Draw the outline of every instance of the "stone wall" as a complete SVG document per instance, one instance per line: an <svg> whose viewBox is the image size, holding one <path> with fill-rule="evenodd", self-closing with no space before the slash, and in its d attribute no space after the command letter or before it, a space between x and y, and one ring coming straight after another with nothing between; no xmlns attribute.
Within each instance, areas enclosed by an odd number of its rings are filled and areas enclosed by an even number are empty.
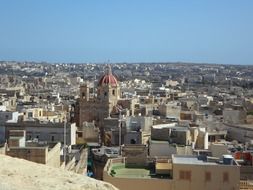
<svg viewBox="0 0 253 190"><path fill-rule="evenodd" d="M148 150L146 146L144 145L126 145L122 147L122 156L125 157L126 157L125 160L126 167L135 167L144 166L146 165L146 161L148 153Z"/></svg>
<svg viewBox="0 0 253 190"><path fill-rule="evenodd" d="M141 189L150 190L158 190L156 189L163 190L174 190L173 187L173 180L165 179L158 179L152 178L154 179L136 178L122 178L110 176L109 174L111 166L111 165L116 162L110 162L113 160L108 160L103 172L103 181L111 183L113 185L121 190L143 190ZM123 160L119 160L117 161L124 162Z"/></svg>
<svg viewBox="0 0 253 190"><path fill-rule="evenodd" d="M44 164L46 164L46 157L48 149L46 146L46 148L30 147L24 148L23 146L22 148L16 147L12 147L8 152L7 150L6 155L13 157L15 157L23 159L34 162Z"/></svg>
<svg viewBox="0 0 253 190"><path fill-rule="evenodd" d="M253 167L251 166L240 166L240 179L243 180L253 180Z"/></svg>
<svg viewBox="0 0 253 190"><path fill-rule="evenodd" d="M57 143L52 149L51 148L47 154L46 161L46 165L52 166L54 167L58 167L56 168L60 167L60 148L61 144L59 143Z"/></svg>

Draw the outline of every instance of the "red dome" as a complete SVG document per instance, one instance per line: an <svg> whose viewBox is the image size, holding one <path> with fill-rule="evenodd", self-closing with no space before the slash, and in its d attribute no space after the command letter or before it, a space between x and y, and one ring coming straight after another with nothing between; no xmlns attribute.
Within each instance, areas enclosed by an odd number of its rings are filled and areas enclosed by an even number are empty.
<svg viewBox="0 0 253 190"><path fill-rule="evenodd" d="M118 84L118 82L115 76L110 73L103 75L99 81L98 85L101 86L108 85L112 85L110 86L116 87Z"/></svg>

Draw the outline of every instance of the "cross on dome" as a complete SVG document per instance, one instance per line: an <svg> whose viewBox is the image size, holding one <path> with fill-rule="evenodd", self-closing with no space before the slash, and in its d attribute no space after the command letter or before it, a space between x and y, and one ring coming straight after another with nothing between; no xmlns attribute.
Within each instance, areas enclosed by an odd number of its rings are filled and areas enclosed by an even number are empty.
<svg viewBox="0 0 253 190"><path fill-rule="evenodd" d="M103 75L99 81L98 86L112 85L110 86L114 87L118 86L118 82L116 78L112 73L111 67L108 63L107 67L106 74Z"/></svg>

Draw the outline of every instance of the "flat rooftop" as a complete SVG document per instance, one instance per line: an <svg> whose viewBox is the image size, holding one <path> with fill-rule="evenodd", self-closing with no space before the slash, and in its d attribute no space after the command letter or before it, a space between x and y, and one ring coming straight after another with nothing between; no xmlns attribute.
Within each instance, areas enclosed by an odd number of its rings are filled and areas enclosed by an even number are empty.
<svg viewBox="0 0 253 190"><path fill-rule="evenodd" d="M232 124L224 123L225 125L230 127L242 129L253 131L253 127L252 124Z"/></svg>
<svg viewBox="0 0 253 190"><path fill-rule="evenodd" d="M174 164L185 164L200 165L217 165L217 163L212 162L208 162L201 160L200 161L197 157L193 156L175 156L175 154L172 158L173 165Z"/></svg>
<svg viewBox="0 0 253 190"><path fill-rule="evenodd" d="M168 124L163 124L153 125L152 128L155 129L159 129L168 128L177 127L177 123L170 123Z"/></svg>
<svg viewBox="0 0 253 190"><path fill-rule="evenodd" d="M140 168L142 167L134 168L126 168L124 163L116 163L112 165L111 172L110 174L114 176L114 177L125 178L142 178L146 179L157 178L165 178L169 179L169 176L167 175L157 175L150 170L151 169L145 168Z"/></svg>
<svg viewBox="0 0 253 190"><path fill-rule="evenodd" d="M128 178L150 178L150 170L143 168L126 168L124 163L120 163L116 164L113 164L112 169L115 173L114 174L115 177Z"/></svg>

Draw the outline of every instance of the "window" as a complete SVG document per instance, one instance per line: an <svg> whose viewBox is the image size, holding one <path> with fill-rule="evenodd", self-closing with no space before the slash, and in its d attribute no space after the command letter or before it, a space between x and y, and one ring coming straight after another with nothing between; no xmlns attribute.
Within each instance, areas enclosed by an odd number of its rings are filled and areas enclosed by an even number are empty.
<svg viewBox="0 0 253 190"><path fill-rule="evenodd" d="M51 140L53 143L55 138L53 137L55 136L51 136Z"/></svg>
<svg viewBox="0 0 253 190"><path fill-rule="evenodd" d="M180 171L179 174L179 179L184 179L184 171Z"/></svg>
<svg viewBox="0 0 253 190"><path fill-rule="evenodd" d="M228 172L224 172L223 175L223 182L229 182L229 176Z"/></svg>
<svg viewBox="0 0 253 190"><path fill-rule="evenodd" d="M86 93L82 92L82 98L85 98L85 94Z"/></svg>
<svg viewBox="0 0 253 190"><path fill-rule="evenodd" d="M112 90L112 95L115 95L115 90Z"/></svg>
<svg viewBox="0 0 253 190"><path fill-rule="evenodd" d="M189 171L185 171L185 179L191 181L191 172Z"/></svg>
<svg viewBox="0 0 253 190"><path fill-rule="evenodd" d="M31 118L33 117L33 112L28 112L28 117Z"/></svg>
<svg viewBox="0 0 253 190"><path fill-rule="evenodd" d="M77 132L77 136L78 138L82 138L83 137L83 133L81 132Z"/></svg>
<svg viewBox="0 0 253 190"><path fill-rule="evenodd" d="M136 144L136 139L131 139L130 142L130 144Z"/></svg>
<svg viewBox="0 0 253 190"><path fill-rule="evenodd" d="M177 138L177 131L172 130L170 136L172 138Z"/></svg>
<svg viewBox="0 0 253 190"><path fill-rule="evenodd" d="M211 180L211 172L205 172L205 182L210 182Z"/></svg>
<svg viewBox="0 0 253 190"><path fill-rule="evenodd" d="M186 180L191 181L191 171L180 171L179 174L179 179L182 180Z"/></svg>

